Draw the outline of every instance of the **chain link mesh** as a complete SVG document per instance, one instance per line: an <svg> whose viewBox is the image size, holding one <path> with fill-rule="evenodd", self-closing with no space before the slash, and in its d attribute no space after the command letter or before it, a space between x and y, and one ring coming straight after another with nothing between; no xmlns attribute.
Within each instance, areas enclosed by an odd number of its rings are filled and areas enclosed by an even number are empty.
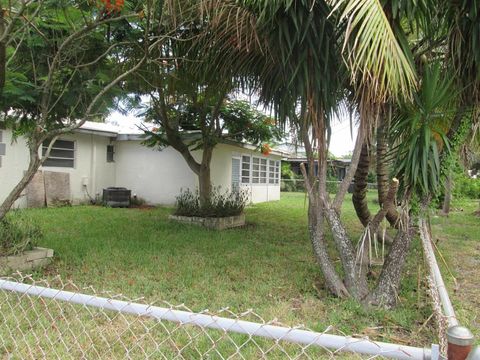
<svg viewBox="0 0 480 360"><path fill-rule="evenodd" d="M34 280L30 277L19 276L14 279L8 279L10 284L31 288L39 286L66 292L70 299L27 294L23 291L0 290L0 357L10 359L94 359L254 359L357 359L390 357L394 353L404 358L418 358L408 352L410 348L399 345L396 351L382 348L382 344L367 339L356 339L345 337L350 343L332 350L318 344L318 339L332 334L346 336L331 326L322 333L308 331L311 343L296 343L286 338L303 327L287 327L287 331L276 335L272 332L270 338L265 338L265 329L274 330L281 324L276 321L267 322L252 310L241 313L235 313L226 308L213 314L207 310L200 313L194 313L184 305L175 306L165 302L155 304L156 309L167 309L169 320L153 318L147 314L131 314L121 308L116 311L108 310L104 307L92 306L95 300L107 300L106 305L126 301L125 310L132 304L142 304L142 299L132 300L105 292L99 293L92 288L78 288L71 282L63 282L59 277L52 280ZM215 325L219 318L211 317L211 323L193 324L174 316L177 310L187 312L193 316L200 314L218 316L231 322L233 326L221 329L212 329L210 325ZM363 355L347 351L352 344L361 344L374 345L377 354ZM259 329L249 334L235 333L245 320L257 324ZM78 294L91 296L85 304L69 302ZM146 304L148 309L153 308L153 304Z"/></svg>

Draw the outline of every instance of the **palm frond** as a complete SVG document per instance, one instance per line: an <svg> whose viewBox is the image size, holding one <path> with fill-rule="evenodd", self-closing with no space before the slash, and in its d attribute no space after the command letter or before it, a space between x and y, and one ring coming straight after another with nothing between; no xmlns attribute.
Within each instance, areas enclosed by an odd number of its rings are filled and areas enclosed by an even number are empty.
<svg viewBox="0 0 480 360"><path fill-rule="evenodd" d="M363 84L367 84L368 88L372 90L371 96L381 100L391 97L397 98L411 95L417 84L416 74L412 63L406 55L394 32L380 1L376 0L329 0L335 10L341 12L340 20L346 22L346 31L343 49L346 57L345 59L350 68L354 82L359 81Z"/></svg>
<svg viewBox="0 0 480 360"><path fill-rule="evenodd" d="M442 152L447 153L451 150L446 134L454 117L459 94L454 89L454 83L453 76L445 76L449 73L437 63L426 66L420 89L413 96L413 101L401 103L394 115L390 137L392 142L395 146L392 153L396 156L394 174L401 179L405 190L410 190L422 196L434 194L440 185L441 169L440 156Z"/></svg>

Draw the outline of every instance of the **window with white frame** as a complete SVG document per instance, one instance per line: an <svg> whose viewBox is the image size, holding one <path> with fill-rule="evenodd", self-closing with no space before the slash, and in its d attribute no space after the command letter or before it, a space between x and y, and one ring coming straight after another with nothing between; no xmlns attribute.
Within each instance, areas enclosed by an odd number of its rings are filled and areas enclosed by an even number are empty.
<svg viewBox="0 0 480 360"><path fill-rule="evenodd" d="M268 176L269 180L269 184L279 184L280 162L278 161L273 160L269 160L269 174Z"/></svg>
<svg viewBox="0 0 480 360"><path fill-rule="evenodd" d="M257 184L260 183L260 158L256 157L253 157L252 160L252 182L253 184Z"/></svg>
<svg viewBox="0 0 480 360"><path fill-rule="evenodd" d="M280 180L280 161L273 160L265 158L247 155L242 155L241 160L241 184L267 184L278 185Z"/></svg>
<svg viewBox="0 0 480 360"><path fill-rule="evenodd" d="M244 155L242 156L241 175L241 183L245 184L249 184L250 183L251 163L251 157L249 156Z"/></svg>
<svg viewBox="0 0 480 360"><path fill-rule="evenodd" d="M278 185L280 180L280 161L275 161L275 165L274 180L275 178L274 184Z"/></svg>
<svg viewBox="0 0 480 360"><path fill-rule="evenodd" d="M260 183L262 184L266 184L267 182L267 159L261 158L260 161Z"/></svg>
<svg viewBox="0 0 480 360"><path fill-rule="evenodd" d="M49 156L42 166L53 167L66 167L73 168L75 164L75 142L67 140L56 140L52 147ZM46 153L50 144L49 139L43 143L42 150L42 155L43 157Z"/></svg>

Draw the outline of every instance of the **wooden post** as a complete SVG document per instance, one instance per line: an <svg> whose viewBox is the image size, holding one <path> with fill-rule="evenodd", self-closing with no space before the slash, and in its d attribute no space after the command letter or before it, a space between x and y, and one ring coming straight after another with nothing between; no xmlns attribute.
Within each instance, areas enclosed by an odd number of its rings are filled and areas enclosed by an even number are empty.
<svg viewBox="0 0 480 360"><path fill-rule="evenodd" d="M448 328L447 331L447 342L448 340L447 359L450 360L465 360L471 351L474 339L473 334L467 328L457 325Z"/></svg>

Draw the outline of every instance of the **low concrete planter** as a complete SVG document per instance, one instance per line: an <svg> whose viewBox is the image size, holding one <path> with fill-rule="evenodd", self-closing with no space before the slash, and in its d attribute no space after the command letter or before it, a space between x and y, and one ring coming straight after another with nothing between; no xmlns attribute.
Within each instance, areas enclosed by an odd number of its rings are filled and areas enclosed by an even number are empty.
<svg viewBox="0 0 480 360"><path fill-rule="evenodd" d="M4 276L17 271L26 271L45 266L51 263L54 253L52 249L49 249L37 247L32 250L26 251L19 255L7 256L0 257L0 275Z"/></svg>
<svg viewBox="0 0 480 360"><path fill-rule="evenodd" d="M180 222L189 224L202 226L211 229L218 230L222 230L230 228L240 227L245 225L245 214L241 214L237 216L223 217L214 218L212 217L205 218L203 217L190 217L186 216L170 215L169 219Z"/></svg>

